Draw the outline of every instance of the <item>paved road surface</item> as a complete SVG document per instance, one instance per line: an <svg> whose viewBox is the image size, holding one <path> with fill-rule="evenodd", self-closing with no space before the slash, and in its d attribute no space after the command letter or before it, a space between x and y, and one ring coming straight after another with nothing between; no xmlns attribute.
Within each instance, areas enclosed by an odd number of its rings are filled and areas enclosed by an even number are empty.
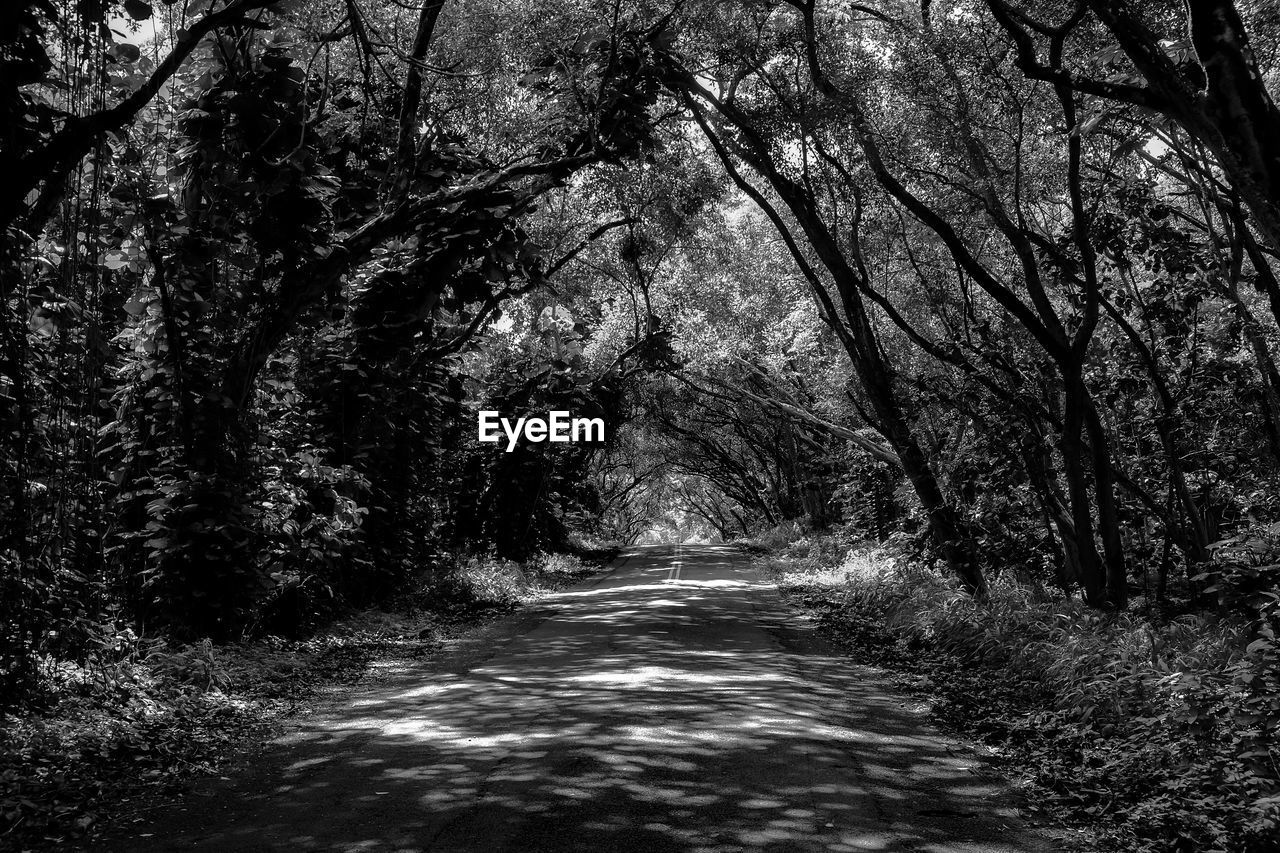
<svg viewBox="0 0 1280 853"><path fill-rule="evenodd" d="M825 650L805 622L732 550L714 547L639 548L606 577L551 599L545 619L530 618L463 664L396 672L274 745L232 782L210 780L153 825L133 830L110 849L229 851L580 851L584 853L928 851L932 853L1047 853L1055 847L1020 824L1007 808L1008 792L984 773L971 753L933 731L871 672Z"/></svg>

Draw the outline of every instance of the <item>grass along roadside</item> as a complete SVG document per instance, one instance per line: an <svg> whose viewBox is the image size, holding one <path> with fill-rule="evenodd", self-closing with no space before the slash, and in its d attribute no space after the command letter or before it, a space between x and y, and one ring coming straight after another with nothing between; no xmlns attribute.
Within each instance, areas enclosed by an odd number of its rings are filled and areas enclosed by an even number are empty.
<svg viewBox="0 0 1280 853"><path fill-rule="evenodd" d="M1253 619L1188 614L1159 624L1138 613L1101 614L1048 590L1025 587L1007 579L995 582L990 602L976 605L939 574L903 557L891 546L848 545L846 539L803 538L756 557L792 601L813 615L825 633L851 655L892 672L903 686L928 699L936 722L995 748L998 760L1027 779L1027 804L1039 817L1090 832L1097 848L1138 853L1275 853L1280 847L1280 652L1275 642L1275 607Z"/></svg>
<svg viewBox="0 0 1280 853"><path fill-rule="evenodd" d="M447 572L436 572L380 609L351 613L305 639L286 639L270 636L224 646L205 642L175 647L159 639L139 637L120 625L101 625L102 648L86 661L47 661L47 687L45 704L30 713L0 717L0 851L82 849L99 832L139 815L158 799L182 793L196 776L214 774L281 728L294 715L360 681L375 661L421 658L551 592L572 585L602 570L613 553L601 550L586 561L567 555L541 555L526 565L476 557Z"/></svg>

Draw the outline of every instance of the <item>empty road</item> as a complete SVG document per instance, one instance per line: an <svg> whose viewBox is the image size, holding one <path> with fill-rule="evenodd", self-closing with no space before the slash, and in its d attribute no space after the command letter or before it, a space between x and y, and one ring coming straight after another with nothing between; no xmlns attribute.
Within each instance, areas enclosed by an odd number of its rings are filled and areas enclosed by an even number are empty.
<svg viewBox="0 0 1280 853"><path fill-rule="evenodd" d="M971 751L934 731L871 671L829 651L741 555L726 547L637 548L604 577L556 596L456 659L397 670L273 744L231 781L208 780L154 823L117 838L112 849L230 851L589 851L593 853L658 853L662 851L929 851L933 853L1048 853L1056 848L1012 815L1008 788L985 773Z"/></svg>

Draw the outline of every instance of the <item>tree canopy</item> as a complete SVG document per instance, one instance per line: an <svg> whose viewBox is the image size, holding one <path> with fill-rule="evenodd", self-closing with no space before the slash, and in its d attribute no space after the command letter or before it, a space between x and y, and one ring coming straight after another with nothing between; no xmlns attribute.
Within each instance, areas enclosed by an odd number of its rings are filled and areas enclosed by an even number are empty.
<svg viewBox="0 0 1280 853"><path fill-rule="evenodd" d="M314 620L345 605L373 602L419 571L446 570L451 555L490 552L511 558L648 534L732 538L791 523L873 539L899 538L979 601L1005 576L1080 597L1097 609L1255 606L1258 590L1274 590L1280 466L1280 116L1274 103L1280 19L1268 5L1209 0L1181 2L690 0L684 2L279 0L18 0L0 31L2 294L0 474L0 669L8 696L31 689L47 656L80 655L106 613L176 636L240 636L277 620L286 600ZM605 440L578 444L522 443L511 452L475 441L480 410L516 415L561 410L606 421Z"/></svg>

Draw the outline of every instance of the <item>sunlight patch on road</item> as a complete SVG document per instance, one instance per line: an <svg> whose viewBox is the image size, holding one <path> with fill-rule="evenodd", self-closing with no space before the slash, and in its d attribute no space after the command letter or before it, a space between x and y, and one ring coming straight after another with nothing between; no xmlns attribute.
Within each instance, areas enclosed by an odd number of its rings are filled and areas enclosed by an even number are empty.
<svg viewBox="0 0 1280 853"><path fill-rule="evenodd" d="M755 583L741 580L721 579L695 580L682 579L675 583L679 586L686 586L694 588L735 589L741 589L745 590L769 586L763 583Z"/></svg>
<svg viewBox="0 0 1280 853"><path fill-rule="evenodd" d="M683 574L677 578L671 579L664 577L660 580L644 579L649 582L639 582L622 585L610 585L581 590L575 590L560 592L547 596L547 600L598 599L605 599L611 596L629 595L640 592L650 592L667 595L673 589L714 589L718 590L733 589L747 591L766 588L773 585L767 582L728 578L691 579ZM629 602L632 605L651 602ZM668 572L664 568L663 575Z"/></svg>
<svg viewBox="0 0 1280 853"><path fill-rule="evenodd" d="M531 741L554 739L563 734L556 731L511 731L480 734L472 730L465 730L427 718L418 718L388 723L381 732L385 736L404 736L427 740L441 747L460 747L466 749L480 749L521 744Z"/></svg>
<svg viewBox="0 0 1280 853"><path fill-rule="evenodd" d="M563 680L584 683L606 683L620 685L646 684L664 681L689 682L705 685L720 683L745 682L759 683L765 681L776 683L786 683L793 680L785 676L772 676L757 672L750 672L738 674L720 674L656 666L643 666L621 670L597 672L568 677Z"/></svg>
<svg viewBox="0 0 1280 853"><path fill-rule="evenodd" d="M559 599L583 599L596 598L623 593L630 593L638 591L652 591L656 593L664 593L669 592L669 585L662 581L651 583L642 583L628 584L624 586L603 586L589 589L561 592L548 597Z"/></svg>

